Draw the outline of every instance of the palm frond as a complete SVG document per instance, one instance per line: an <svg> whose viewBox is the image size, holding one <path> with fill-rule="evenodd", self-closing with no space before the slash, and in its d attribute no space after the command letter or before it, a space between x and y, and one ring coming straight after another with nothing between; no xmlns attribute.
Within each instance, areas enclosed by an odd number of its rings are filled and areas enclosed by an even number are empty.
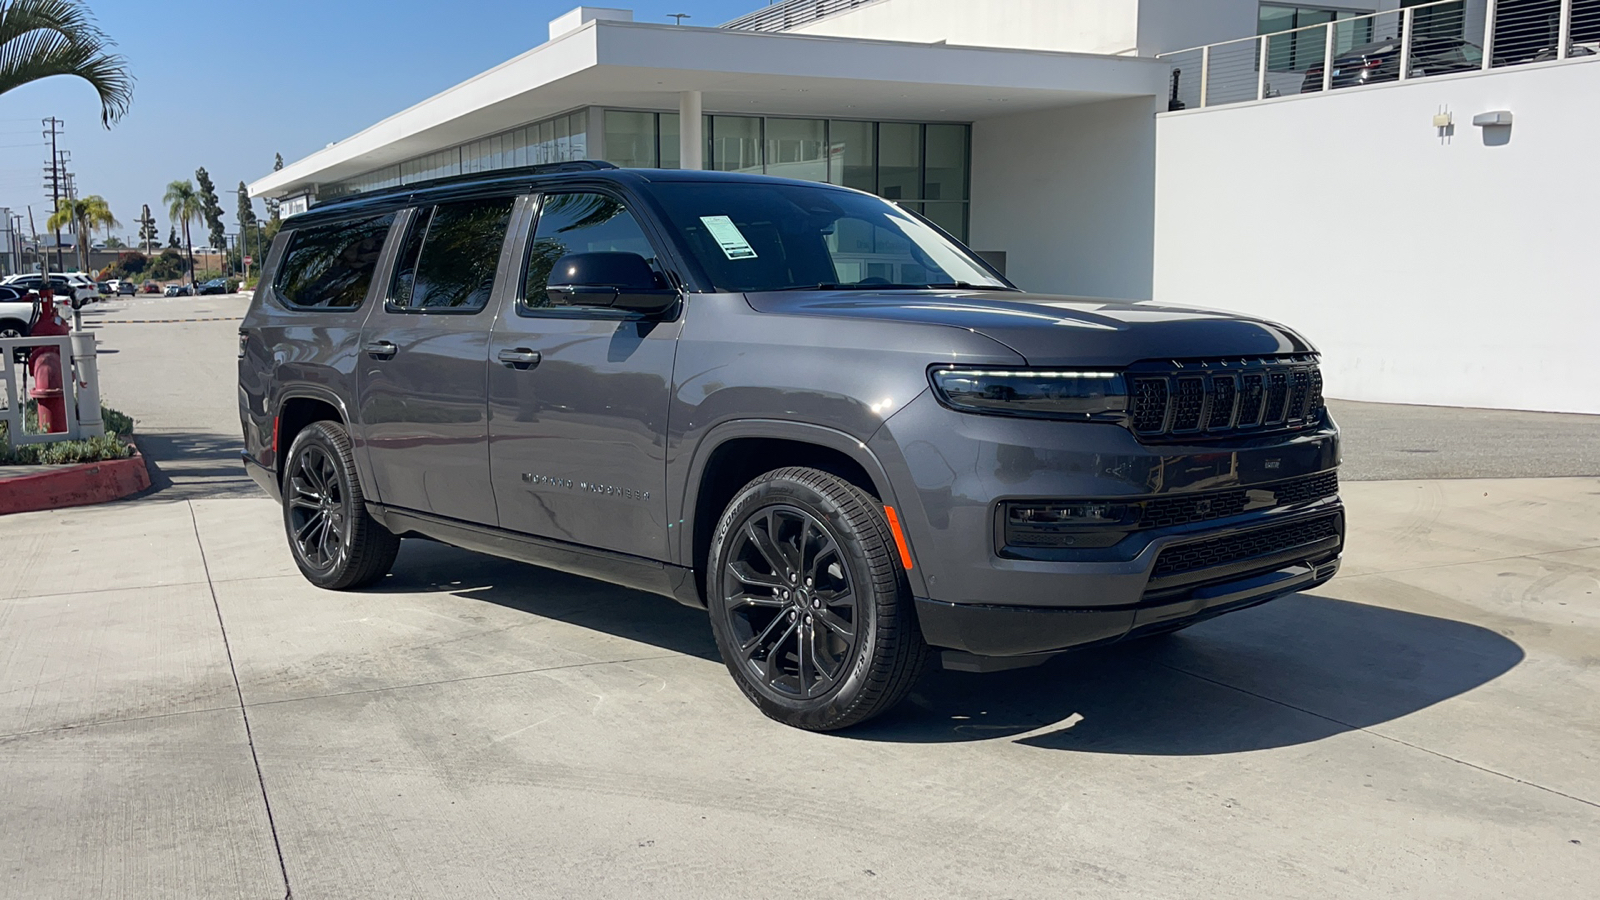
<svg viewBox="0 0 1600 900"><path fill-rule="evenodd" d="M116 43L100 30L80 0L0 0L0 94L45 78L64 74L84 79L95 89L102 105L102 124L107 127L127 113L132 99L133 77L126 72L126 59L109 51Z"/></svg>

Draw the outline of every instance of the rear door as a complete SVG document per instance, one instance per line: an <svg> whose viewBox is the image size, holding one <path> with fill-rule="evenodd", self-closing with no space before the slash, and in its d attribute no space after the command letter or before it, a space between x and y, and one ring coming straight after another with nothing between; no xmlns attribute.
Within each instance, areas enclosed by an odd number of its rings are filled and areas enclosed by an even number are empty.
<svg viewBox="0 0 1600 900"><path fill-rule="evenodd" d="M492 337L489 372L491 464L502 526L516 531L653 559L666 559L666 427L681 311L652 316L605 308L563 305L544 290L559 257L579 252L622 251L643 255L666 278L656 242L622 195L605 188L563 190L528 200L519 228L526 236Z"/></svg>
<svg viewBox="0 0 1600 900"><path fill-rule="evenodd" d="M376 485L383 503L473 523L495 525L497 517L489 465L486 375L492 308L515 197L492 197L440 203L407 212L405 230L380 307L374 309L363 327L359 385L359 415Z"/></svg>

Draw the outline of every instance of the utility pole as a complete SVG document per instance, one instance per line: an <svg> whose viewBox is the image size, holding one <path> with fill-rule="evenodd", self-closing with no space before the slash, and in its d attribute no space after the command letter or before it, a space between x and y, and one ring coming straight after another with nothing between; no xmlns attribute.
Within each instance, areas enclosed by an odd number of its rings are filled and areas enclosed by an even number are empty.
<svg viewBox="0 0 1600 900"><path fill-rule="evenodd" d="M52 214L60 208L60 159L57 147L57 139L64 127L64 121L53 116L42 120L47 129L43 135L49 139L51 150L50 173L50 182L53 203ZM61 233L59 227L55 231L56 243L57 269L62 269Z"/></svg>

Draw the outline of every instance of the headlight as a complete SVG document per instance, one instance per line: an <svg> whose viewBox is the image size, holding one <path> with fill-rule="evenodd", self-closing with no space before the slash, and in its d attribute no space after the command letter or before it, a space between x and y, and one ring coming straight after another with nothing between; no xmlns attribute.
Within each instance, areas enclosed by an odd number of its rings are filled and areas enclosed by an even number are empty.
<svg viewBox="0 0 1600 900"><path fill-rule="evenodd" d="M937 395L945 405L958 410L980 413L1092 421L1121 421L1128 408L1126 381L1121 373L1113 371L951 368L931 369L930 378Z"/></svg>

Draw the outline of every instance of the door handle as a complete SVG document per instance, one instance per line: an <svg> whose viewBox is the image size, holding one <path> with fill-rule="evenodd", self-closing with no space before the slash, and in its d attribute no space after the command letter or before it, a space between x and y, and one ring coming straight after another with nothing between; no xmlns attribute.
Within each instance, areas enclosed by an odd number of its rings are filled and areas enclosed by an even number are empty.
<svg viewBox="0 0 1600 900"><path fill-rule="evenodd" d="M398 352L398 348L395 343L388 341L373 341L366 343L365 348L366 352L372 357L380 359L387 359L391 358Z"/></svg>
<svg viewBox="0 0 1600 900"><path fill-rule="evenodd" d="M540 352L526 348L503 349L498 352L498 359L507 366L521 370L527 370L537 367L542 359Z"/></svg>

